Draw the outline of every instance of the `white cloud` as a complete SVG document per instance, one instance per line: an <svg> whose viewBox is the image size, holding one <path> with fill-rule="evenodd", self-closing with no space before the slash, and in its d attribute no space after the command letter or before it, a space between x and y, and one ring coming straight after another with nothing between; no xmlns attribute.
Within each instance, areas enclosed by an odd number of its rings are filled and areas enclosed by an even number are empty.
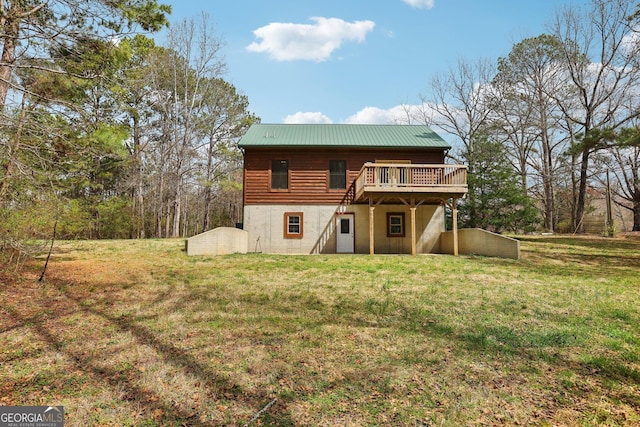
<svg viewBox="0 0 640 427"><path fill-rule="evenodd" d="M327 60L335 50L339 48L344 41L364 42L367 33L374 29L375 25L374 21L356 21L352 23L336 18L311 17L314 24L272 23L257 29L253 32L259 42L254 42L245 48L251 52L268 53L271 58L280 61L307 60L319 62Z"/></svg>
<svg viewBox="0 0 640 427"><path fill-rule="evenodd" d="M357 124L431 124L433 116L433 109L427 104L423 104L411 105L403 104L387 109L382 109L375 107L366 107L348 118L344 123Z"/></svg>
<svg viewBox="0 0 640 427"><path fill-rule="evenodd" d="M405 3L415 8L421 8L430 9L434 7L435 0L401 0Z"/></svg>
<svg viewBox="0 0 640 427"><path fill-rule="evenodd" d="M385 110L375 107L366 107L355 114L349 117L345 122L349 124L389 124L394 123L393 118L393 109Z"/></svg>
<svg viewBox="0 0 640 427"><path fill-rule="evenodd" d="M437 112L433 105L426 103L420 104L401 104L387 109L383 109L376 107L366 107L359 111L342 122L346 124L370 124L427 125L451 144L454 145L456 137L440 127L435 119ZM288 116L284 119L283 123L288 124L332 124L333 122L329 117L320 112L298 112Z"/></svg>
<svg viewBox="0 0 640 427"><path fill-rule="evenodd" d="M622 43L624 48L627 53L632 55L636 55L640 49L640 26L634 26L633 31L624 36Z"/></svg>
<svg viewBox="0 0 640 427"><path fill-rule="evenodd" d="M323 114L319 112L298 112L291 115L286 116L284 120L284 124L332 124L333 122L330 118Z"/></svg>

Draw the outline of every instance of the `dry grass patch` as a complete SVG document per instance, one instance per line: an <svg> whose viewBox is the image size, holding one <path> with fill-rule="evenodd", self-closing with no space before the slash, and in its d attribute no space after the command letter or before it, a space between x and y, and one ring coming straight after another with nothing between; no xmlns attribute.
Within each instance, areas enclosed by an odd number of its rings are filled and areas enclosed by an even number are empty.
<svg viewBox="0 0 640 427"><path fill-rule="evenodd" d="M35 282L38 261L20 277L5 275L0 280L0 337L5 344L0 352L0 405L64 404L68 425L204 426L223 425L480 425L635 425L640 423L640 284L636 278L640 263L640 241L556 237L529 239L522 242L524 257L519 261L473 257L425 256L281 256L252 254L188 259L179 240L70 242L58 245L45 284Z"/></svg>

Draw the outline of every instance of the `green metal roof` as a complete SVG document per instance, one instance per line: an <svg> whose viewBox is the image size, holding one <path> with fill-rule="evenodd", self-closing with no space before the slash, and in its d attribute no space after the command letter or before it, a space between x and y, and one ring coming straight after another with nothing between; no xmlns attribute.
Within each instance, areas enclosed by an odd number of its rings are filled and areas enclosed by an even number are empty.
<svg viewBox="0 0 640 427"><path fill-rule="evenodd" d="M369 125L347 124L253 124L239 142L239 146L243 148L250 147L256 148L263 147L316 147L375 148L420 148L451 149L450 145L430 128L424 125Z"/></svg>

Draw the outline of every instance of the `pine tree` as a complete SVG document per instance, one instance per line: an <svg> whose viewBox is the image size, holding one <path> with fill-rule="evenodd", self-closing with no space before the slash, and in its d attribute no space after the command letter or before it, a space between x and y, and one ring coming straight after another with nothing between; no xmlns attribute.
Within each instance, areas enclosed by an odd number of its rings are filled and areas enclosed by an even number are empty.
<svg viewBox="0 0 640 427"><path fill-rule="evenodd" d="M461 202L459 219L462 227L481 228L496 232L524 232L533 230L539 222L539 214L532 200L526 193L520 181L520 177L508 161L505 149L501 144L482 137L474 142L472 151L467 149L463 154L469 166L468 181L469 192L466 199Z"/></svg>

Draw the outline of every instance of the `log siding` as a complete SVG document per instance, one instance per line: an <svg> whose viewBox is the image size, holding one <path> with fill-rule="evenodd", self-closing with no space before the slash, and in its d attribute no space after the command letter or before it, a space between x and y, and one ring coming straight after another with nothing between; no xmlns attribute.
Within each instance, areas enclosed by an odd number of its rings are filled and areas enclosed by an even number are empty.
<svg viewBox="0 0 640 427"><path fill-rule="evenodd" d="M387 161L409 161L419 164L443 164L445 154L443 149L355 149L287 148L253 148L246 147L244 155L244 181L243 196L245 205L260 204L339 204L365 163L383 159ZM271 190L270 171L272 160L289 160L289 188L285 190ZM329 188L329 160L345 160L347 168L347 190L335 190Z"/></svg>

